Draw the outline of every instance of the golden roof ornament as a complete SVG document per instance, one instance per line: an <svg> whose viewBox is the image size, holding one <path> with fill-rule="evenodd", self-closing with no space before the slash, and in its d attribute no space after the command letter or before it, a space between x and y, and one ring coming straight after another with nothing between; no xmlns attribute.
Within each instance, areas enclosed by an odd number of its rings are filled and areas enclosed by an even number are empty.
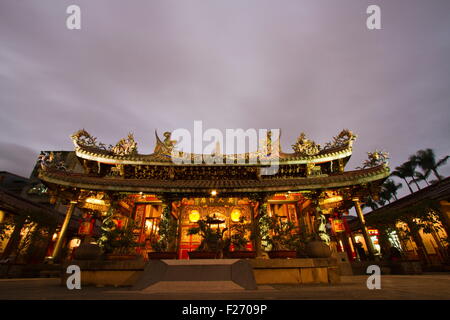
<svg viewBox="0 0 450 320"><path fill-rule="evenodd" d="M365 160L362 167L357 167L357 169L363 169L375 167L380 165L384 165L386 166L388 165L389 155L387 152L385 152L378 150L373 151L375 152L367 152L368 156L368 160Z"/></svg>
<svg viewBox="0 0 450 320"><path fill-rule="evenodd" d="M46 171L50 169L54 169L62 171L67 171L67 168L60 152L56 153L52 152L47 152L43 151L38 157L38 162L40 165L40 169Z"/></svg>
<svg viewBox="0 0 450 320"><path fill-rule="evenodd" d="M303 131L298 138L296 142L292 147L295 152L295 153L309 155L315 155L319 153L321 149L320 145L315 143L315 142L306 138L306 135Z"/></svg>
<svg viewBox="0 0 450 320"><path fill-rule="evenodd" d="M172 152L177 142L176 140L171 140L171 132L164 132L163 137L164 135L164 141L161 141L155 129L156 141L156 145L154 151L155 154L160 154L171 155Z"/></svg>
<svg viewBox="0 0 450 320"><path fill-rule="evenodd" d="M337 136L333 137L333 141L329 142L325 145L325 149L327 149L337 147L347 146L347 145L351 146L353 142L357 137L358 136L348 129L343 129Z"/></svg>
<svg viewBox="0 0 450 320"><path fill-rule="evenodd" d="M71 135L71 138L76 148L77 147L93 147L98 148L103 150L107 150L107 148L105 144L97 142L97 138L89 134L85 129L81 129Z"/></svg>
<svg viewBox="0 0 450 320"><path fill-rule="evenodd" d="M123 138L114 146L110 146L110 151L117 155L123 156L124 155L129 155L136 154L137 152L137 144L132 133L129 133L127 138Z"/></svg>
<svg viewBox="0 0 450 320"><path fill-rule="evenodd" d="M81 129L70 136L76 148L77 147L90 147L108 151L120 156L126 155L137 154L137 144L132 133L128 134L127 138L122 138L115 146L111 145L107 146L103 143L98 142L96 137L89 134L85 129Z"/></svg>

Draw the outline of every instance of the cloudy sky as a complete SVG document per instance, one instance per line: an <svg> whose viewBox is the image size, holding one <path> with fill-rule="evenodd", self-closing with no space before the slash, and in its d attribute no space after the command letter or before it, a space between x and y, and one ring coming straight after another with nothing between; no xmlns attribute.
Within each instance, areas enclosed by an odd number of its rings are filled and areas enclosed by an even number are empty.
<svg viewBox="0 0 450 320"><path fill-rule="evenodd" d="M161 132L178 128L192 129L194 120L202 120L205 128L278 128L282 130L283 151L290 151L290 146L302 131L318 143L324 144L346 127L359 134L348 170L360 165L367 152L377 148L390 152L392 168L399 165L420 148L433 148L439 157L450 153L450 1L348 0L274 1L270 0L150 0L98 0L94 1L74 0L1 0L0 9L0 169L28 177L40 150L73 150L69 135L83 127L106 144L114 144L130 131L134 132L140 153L151 153L154 146L154 130ZM369 31L366 27L366 8L370 3L381 6L382 30ZM73 3L81 7L81 30L68 30L66 8ZM450 164L441 170L447 177L450 173Z"/></svg>

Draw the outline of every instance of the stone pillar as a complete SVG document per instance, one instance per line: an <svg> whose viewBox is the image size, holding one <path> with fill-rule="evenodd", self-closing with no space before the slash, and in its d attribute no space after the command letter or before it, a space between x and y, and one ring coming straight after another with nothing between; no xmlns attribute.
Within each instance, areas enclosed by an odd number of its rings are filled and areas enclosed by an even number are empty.
<svg viewBox="0 0 450 320"><path fill-rule="evenodd" d="M256 200L256 212L254 212L252 216L252 220L254 243L254 248L257 257L262 257L262 246L261 231L259 223L260 219L267 213L267 204L268 196L264 194L262 195L257 195L254 200Z"/></svg>
<svg viewBox="0 0 450 320"><path fill-rule="evenodd" d="M426 264L430 265L431 261L429 257L422 237L420 234L420 228L416 223L413 218L409 218L405 220L405 221L410 231L410 234L417 247L418 251L419 259L423 260Z"/></svg>
<svg viewBox="0 0 450 320"><path fill-rule="evenodd" d="M440 201L439 204L439 208L436 210L442 225L449 238L450 238L450 202L446 201Z"/></svg>
<svg viewBox="0 0 450 320"><path fill-rule="evenodd" d="M69 225L70 220L74 210L77 203L77 201L71 201L67 210L65 219L61 228L52 256L52 260L55 261L60 253L61 248Z"/></svg>
<svg viewBox="0 0 450 320"><path fill-rule="evenodd" d="M5 259L9 257L17 247L20 241L20 233L25 223L26 218L21 216L14 219L15 224L13 231L7 244L2 256L2 259Z"/></svg>
<svg viewBox="0 0 450 320"><path fill-rule="evenodd" d="M259 220L262 206L260 202L258 202L256 209L257 210L256 214L257 215L253 217L253 228L255 233L254 238L254 243L256 255L257 257L261 257L262 255L262 245L261 232L259 224Z"/></svg>
<svg viewBox="0 0 450 320"><path fill-rule="evenodd" d="M176 207L176 202L182 200L182 196L175 194L171 194L167 195L160 195L157 197L163 201L162 208L161 219L165 219L164 214L167 209L169 214L168 218L172 222L176 223L177 236L168 243L168 250L172 252L178 251L179 244L181 240L181 229L182 223L181 208L181 204L179 209L179 213L175 218L173 214L174 206ZM172 229L172 226L168 227Z"/></svg>
<svg viewBox="0 0 450 320"><path fill-rule="evenodd" d="M355 259L361 261L361 257L359 255L359 251L358 253L356 242L352 232L351 232L346 235L349 237L350 237L353 249L353 253L354 251L356 256Z"/></svg>
<svg viewBox="0 0 450 320"><path fill-rule="evenodd" d="M175 202L173 198L169 199L168 200L167 205L169 209L168 208L169 218L171 222L173 218L175 223L176 220L176 227L177 233L181 224L179 219L175 219L172 213L173 213L173 206L174 202ZM177 251L178 239L178 237L175 238L171 240L168 244L168 251L174 252Z"/></svg>
<svg viewBox="0 0 450 320"><path fill-rule="evenodd" d="M358 217L366 244L367 247L369 252L369 259L371 260L375 260L375 252L372 241L371 240L367 230L363 213L361 208L360 203L358 198L354 198L353 200Z"/></svg>

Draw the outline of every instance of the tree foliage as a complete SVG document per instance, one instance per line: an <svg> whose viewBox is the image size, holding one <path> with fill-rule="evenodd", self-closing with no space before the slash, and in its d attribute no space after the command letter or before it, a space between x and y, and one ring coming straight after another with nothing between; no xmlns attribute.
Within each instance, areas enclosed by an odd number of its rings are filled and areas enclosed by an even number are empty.
<svg viewBox="0 0 450 320"><path fill-rule="evenodd" d="M151 240L152 248L156 251L161 252L172 251L176 251L176 244L178 236L178 225L177 220L172 217L169 206L166 206L163 211L159 225L158 233L159 239L155 238Z"/></svg>

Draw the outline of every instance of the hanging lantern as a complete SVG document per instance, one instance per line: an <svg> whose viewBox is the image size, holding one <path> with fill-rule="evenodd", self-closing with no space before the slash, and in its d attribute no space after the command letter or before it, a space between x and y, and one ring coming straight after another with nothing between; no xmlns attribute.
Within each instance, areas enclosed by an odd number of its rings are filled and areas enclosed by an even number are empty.
<svg viewBox="0 0 450 320"><path fill-rule="evenodd" d="M231 220L234 222L239 222L240 220L241 214L241 210L239 209L234 209L231 214Z"/></svg>
<svg viewBox="0 0 450 320"><path fill-rule="evenodd" d="M198 222L200 218L200 214L198 210L192 210L189 215L189 218L190 222Z"/></svg>

